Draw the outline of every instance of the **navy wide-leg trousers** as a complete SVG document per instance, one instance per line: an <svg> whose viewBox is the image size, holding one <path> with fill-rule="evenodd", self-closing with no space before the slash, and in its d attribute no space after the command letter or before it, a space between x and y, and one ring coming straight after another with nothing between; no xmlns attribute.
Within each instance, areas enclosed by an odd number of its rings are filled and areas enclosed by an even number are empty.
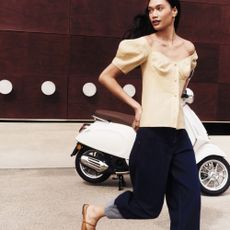
<svg viewBox="0 0 230 230"><path fill-rule="evenodd" d="M170 230L199 230L200 220L200 187L195 159L194 151L187 133L184 129L177 130L173 128L153 127L144 127L137 130L137 135L130 157L130 175L133 187L133 191L127 191L118 196L115 200L115 204L123 217L127 219L150 219L155 218L160 214L163 204L165 195L171 222Z"/></svg>

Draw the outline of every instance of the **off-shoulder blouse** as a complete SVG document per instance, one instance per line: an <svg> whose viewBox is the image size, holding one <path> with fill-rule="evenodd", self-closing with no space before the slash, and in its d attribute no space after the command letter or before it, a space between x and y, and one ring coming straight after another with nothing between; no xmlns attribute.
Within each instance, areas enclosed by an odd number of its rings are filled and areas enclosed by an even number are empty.
<svg viewBox="0 0 230 230"><path fill-rule="evenodd" d="M162 53L151 47L145 37L139 37L141 38L125 40L120 42L116 55L112 62L119 69L126 74L138 66L141 66L142 76L142 108L143 110L140 123L140 127L170 127L178 129L182 129L185 128L181 96L185 84L191 72L196 66L198 57L196 51L191 55L184 58L178 61L174 61Z"/></svg>

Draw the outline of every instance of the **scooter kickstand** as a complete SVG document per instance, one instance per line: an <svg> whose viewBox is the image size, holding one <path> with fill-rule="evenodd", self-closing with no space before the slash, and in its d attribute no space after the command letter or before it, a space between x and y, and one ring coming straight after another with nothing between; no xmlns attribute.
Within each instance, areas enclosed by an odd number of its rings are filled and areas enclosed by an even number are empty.
<svg viewBox="0 0 230 230"><path fill-rule="evenodd" d="M115 173L116 177L113 177L113 180L117 180L118 178L118 183L119 191L122 190L123 190L123 189L126 185L126 183L124 177L125 174L129 174L129 171L125 171L123 172L117 172Z"/></svg>
<svg viewBox="0 0 230 230"><path fill-rule="evenodd" d="M123 190L124 184L124 176L122 175L118 175L118 188L119 192L121 190Z"/></svg>
<svg viewBox="0 0 230 230"><path fill-rule="evenodd" d="M119 191L122 190L123 190L123 189L126 185L126 183L124 179L124 176L122 175L118 175L118 181Z"/></svg>

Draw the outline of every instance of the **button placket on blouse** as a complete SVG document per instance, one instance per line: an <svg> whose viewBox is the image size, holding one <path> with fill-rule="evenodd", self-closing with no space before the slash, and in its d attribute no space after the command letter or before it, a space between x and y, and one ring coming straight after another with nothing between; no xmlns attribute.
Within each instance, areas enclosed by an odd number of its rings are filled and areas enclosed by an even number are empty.
<svg viewBox="0 0 230 230"><path fill-rule="evenodd" d="M177 105L179 102L179 73L178 64L176 63L174 63L173 66L175 70L175 72L173 81L174 85L173 83L174 92L173 96L175 100L175 102L174 106L175 110L178 110L176 111L175 112L175 116L174 114L173 120L175 121L175 125L179 124L178 123L179 115L179 107Z"/></svg>
<svg viewBox="0 0 230 230"><path fill-rule="evenodd" d="M175 72L174 83L175 92L174 93L174 97L177 98L179 94L178 90L179 92L178 79L178 68L177 63L174 63Z"/></svg>

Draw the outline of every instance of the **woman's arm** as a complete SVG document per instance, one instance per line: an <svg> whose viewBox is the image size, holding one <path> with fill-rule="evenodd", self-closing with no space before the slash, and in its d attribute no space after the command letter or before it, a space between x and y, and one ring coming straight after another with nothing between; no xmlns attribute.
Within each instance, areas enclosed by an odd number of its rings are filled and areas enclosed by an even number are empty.
<svg viewBox="0 0 230 230"><path fill-rule="evenodd" d="M122 73L120 69L118 69L115 65L111 63L100 75L99 78L99 82L103 85L113 94L134 109L135 114L135 118L133 122L133 128L136 129L139 127L140 119L142 111L141 105L135 100L126 93L117 81L116 78L122 75Z"/></svg>

